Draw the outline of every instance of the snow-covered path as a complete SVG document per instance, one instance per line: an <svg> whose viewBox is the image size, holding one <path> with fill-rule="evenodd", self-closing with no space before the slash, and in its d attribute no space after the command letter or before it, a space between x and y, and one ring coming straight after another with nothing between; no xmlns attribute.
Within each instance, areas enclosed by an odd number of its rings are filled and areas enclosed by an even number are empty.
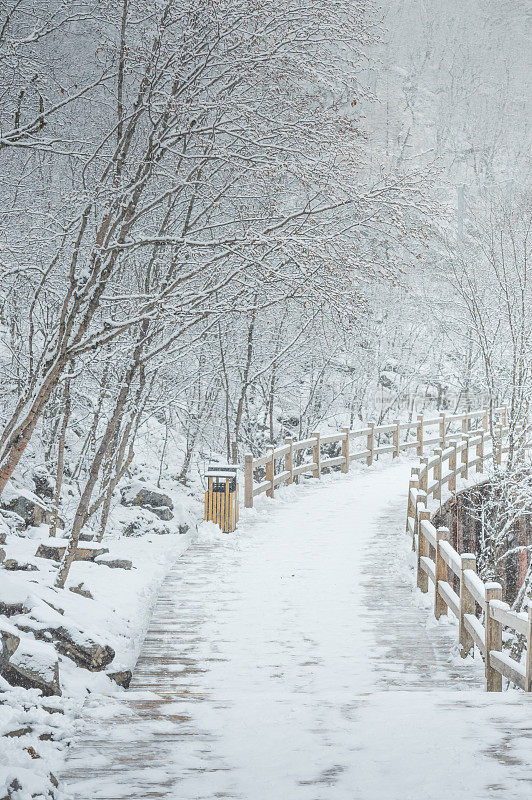
<svg viewBox="0 0 532 800"><path fill-rule="evenodd" d="M492 696L484 692L481 664L458 658L455 628L445 620L435 623L427 599L414 590L404 518L409 465L395 463L285 489L274 502L266 500L245 518L236 535L206 534L181 557L164 583L130 691L115 697L91 696L63 781L68 795L79 800L150 798L181 800L416 800L474 800L496 796L516 800L532 796L532 734L530 697L514 691Z"/></svg>

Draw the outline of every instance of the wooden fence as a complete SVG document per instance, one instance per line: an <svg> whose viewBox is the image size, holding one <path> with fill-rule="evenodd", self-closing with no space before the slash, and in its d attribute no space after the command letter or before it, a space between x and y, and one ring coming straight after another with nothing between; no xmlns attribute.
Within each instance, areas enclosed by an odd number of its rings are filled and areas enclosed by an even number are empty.
<svg viewBox="0 0 532 800"><path fill-rule="evenodd" d="M283 446L276 448L270 447L265 455L255 458L251 455L245 455L244 476L245 489L244 494L245 508L253 507L254 497L264 492L271 498L280 484L291 484L302 475L311 475L315 478L320 478L323 469L340 468L342 472L348 472L351 462L362 459L370 466L378 455L391 454L395 458L403 451L414 449L420 458L424 455L426 448L436 446L444 449L449 442L469 432L476 421L486 433L488 429L488 412L484 409L467 413L450 415L442 411L437 417L427 418L419 414L416 421L403 423L397 420L390 424L376 426L373 422L361 429L353 430L345 427L341 432L324 435L317 432L305 440L286 439ZM322 448L335 443L340 451L339 455L322 458ZM503 407L496 410L501 429L506 425L507 410ZM260 469L263 473L263 479L255 482L254 475ZM385 437L388 441L381 445L379 441L380 437ZM459 432L453 431L458 424ZM306 453L309 460L304 460Z"/></svg>
<svg viewBox="0 0 532 800"><path fill-rule="evenodd" d="M244 477L245 484L244 499L246 508L253 507L255 497L263 493L272 498L278 485L294 483L303 474L319 479L324 469L338 469L347 474L352 461L361 460L370 466L379 455L391 454L394 458L413 448L421 459L419 467L413 468L409 486L406 528L412 539L412 546L417 558L417 586L426 593L432 583L434 595L434 613L437 618L451 610L457 619L461 655L465 657L477 647L484 659L487 691L501 691L503 676L527 692L532 692L532 607L525 613L516 613L503 601L501 584L483 582L476 572L476 556L469 553L460 554L452 547L450 530L433 526L429 503L441 509L442 496L456 493L459 480L471 481L471 473L481 474L488 459L500 464L506 451L504 438L508 431L506 406L496 409L495 441L488 431L488 410L483 410L451 415L441 411L437 417L418 416L416 421L404 423L397 420L385 425L367 424L365 428L354 430L345 427L341 432L324 435L317 432L305 440L286 439L283 446L269 449L261 457L245 456ZM502 650L502 633L505 626L526 639L526 657L524 665ZM336 444L339 455L322 454L322 448ZM255 481L256 471L262 472L259 480ZM433 455L425 457L430 447ZM380 436L387 440L380 444Z"/></svg>
<svg viewBox="0 0 532 800"><path fill-rule="evenodd" d="M459 442L455 440L448 446L436 450L431 458L423 458L419 468L413 468L409 486L406 528L412 539L412 547L417 557L417 584L422 592L428 592L431 584L434 595L434 613L437 619L451 609L458 621L458 633L461 655L465 657L477 647L484 659L487 692L501 691L503 676L526 692L532 692L532 607L525 613L517 613L502 601L502 588L499 583L482 581L476 570L476 556L470 553L459 554L451 545L451 535L448 528L434 526L432 520L435 515L429 509L429 503L439 511L443 495L456 493L458 480L471 480L470 472L483 473L485 461L494 457L492 438L483 430L464 432ZM503 631L505 627L521 635L526 640L526 658L524 664L515 660L502 649ZM505 449L502 445L502 438L508 429L502 426L496 447L495 460L500 463Z"/></svg>

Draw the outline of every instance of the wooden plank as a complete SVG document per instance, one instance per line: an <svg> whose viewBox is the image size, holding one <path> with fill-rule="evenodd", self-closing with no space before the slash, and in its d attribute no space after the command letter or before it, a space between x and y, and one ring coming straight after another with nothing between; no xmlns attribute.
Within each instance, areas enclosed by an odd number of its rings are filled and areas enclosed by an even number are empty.
<svg viewBox="0 0 532 800"><path fill-rule="evenodd" d="M523 666L509 656L506 652L491 650L489 654L490 665L500 674L525 691L526 677L525 670Z"/></svg>
<svg viewBox="0 0 532 800"><path fill-rule="evenodd" d="M417 440L413 440L409 442L405 442L400 445L400 450L406 450L412 448L418 448L418 444Z"/></svg>
<svg viewBox="0 0 532 800"><path fill-rule="evenodd" d="M371 429L369 427L365 428L352 431L350 431L350 438L354 438L363 436L367 436L370 432Z"/></svg>
<svg viewBox="0 0 532 800"><path fill-rule="evenodd" d="M458 619L460 615L460 598L447 581L439 580L438 583L438 592L446 604L453 612Z"/></svg>
<svg viewBox="0 0 532 800"><path fill-rule="evenodd" d="M253 469L257 468L266 464L269 459L269 455L267 454L265 455L260 457L253 460Z"/></svg>
<svg viewBox="0 0 532 800"><path fill-rule="evenodd" d="M440 417L436 418L423 419L423 423L424 427L429 427L439 425L440 421Z"/></svg>
<svg viewBox="0 0 532 800"><path fill-rule="evenodd" d="M393 453L396 449L394 445L383 445L373 450L374 455L378 454L382 454Z"/></svg>
<svg viewBox="0 0 532 800"><path fill-rule="evenodd" d="M433 547L436 548L437 533L436 529L429 519L425 519L421 521L421 527L423 534Z"/></svg>
<svg viewBox="0 0 532 800"><path fill-rule="evenodd" d="M501 674L493 665L491 659L491 651L502 651L502 625L488 613L486 613L485 624L485 663L486 687L488 692L498 692L502 691L502 681ZM486 609L492 600L502 600L502 587L499 583L493 582L485 584L486 602Z"/></svg>
<svg viewBox="0 0 532 800"><path fill-rule="evenodd" d="M461 576L461 557L448 541L440 541L439 546L439 551L443 559L448 566L459 579Z"/></svg>
<svg viewBox="0 0 532 800"><path fill-rule="evenodd" d="M446 564L442 557L439 545L443 542L448 542L451 536L449 529L444 527L439 527L436 533L435 558L435 585L434 608L434 613L437 620L441 615L447 612L447 604L443 601L441 593L438 590L438 584L441 582L447 582L448 573L448 569Z"/></svg>
<svg viewBox="0 0 532 800"><path fill-rule="evenodd" d="M275 463L274 448L268 448L268 459L265 466L266 473L265 477L269 485L266 493L270 498L274 498L274 487L275 467Z"/></svg>
<svg viewBox="0 0 532 800"><path fill-rule="evenodd" d="M483 655L485 651L485 632L484 627L478 619L473 614L464 614L464 625L473 640L474 643Z"/></svg>
<svg viewBox="0 0 532 800"><path fill-rule="evenodd" d="M345 433L341 432L342 433L336 433L324 436L320 436L320 441L322 445L327 444L339 442L343 441L345 438Z"/></svg>
<svg viewBox="0 0 532 800"><path fill-rule="evenodd" d="M290 476L290 472L289 470L285 470L274 477L274 486L276 487L281 484L285 482L289 483Z"/></svg>
<svg viewBox="0 0 532 800"><path fill-rule="evenodd" d="M289 471L289 478L287 482L292 485L293 481L293 442L292 438L287 438L285 441L288 447L288 451L285 457L285 471Z"/></svg>
<svg viewBox="0 0 532 800"><path fill-rule="evenodd" d="M332 458L326 459L321 461L321 468L339 466L343 465L345 462L344 456L339 456Z"/></svg>
<svg viewBox="0 0 532 800"><path fill-rule="evenodd" d="M485 607L486 594L485 585L477 574L477 573L470 569L466 569L463 573L465 584L471 594L477 603L483 608Z"/></svg>
<svg viewBox="0 0 532 800"><path fill-rule="evenodd" d="M309 462L298 466L298 467L294 468L293 472L294 476L302 474L306 472L314 472L317 465L313 462Z"/></svg>
<svg viewBox="0 0 532 800"><path fill-rule="evenodd" d="M315 439L315 443L313 447L313 461L315 465L315 468L313 472L313 477L317 479L321 478L321 446L320 433L316 432L312 435Z"/></svg>
<svg viewBox="0 0 532 800"><path fill-rule="evenodd" d="M309 449L313 447L316 443L316 439L313 437L305 440L294 441L293 446L293 450L295 451L303 449Z"/></svg>
<svg viewBox="0 0 532 800"><path fill-rule="evenodd" d="M429 548L428 543L424 535L421 527L423 520L430 520L430 513L426 508L425 503L419 502L417 509L417 532L418 536L417 565L417 585L425 594L428 590L428 582L427 571L425 570L423 560L429 558Z"/></svg>
<svg viewBox="0 0 532 800"><path fill-rule="evenodd" d="M253 508L253 456L250 454L245 455L244 476L244 492L245 508Z"/></svg>
<svg viewBox="0 0 532 800"><path fill-rule="evenodd" d="M393 424L383 424L385 425L375 426L374 431L374 433L390 433L394 431L397 425Z"/></svg>
<svg viewBox="0 0 532 800"><path fill-rule="evenodd" d="M357 460L361 460L365 458L369 455L369 450L366 449L362 451L358 451L350 455L350 461Z"/></svg>
<svg viewBox="0 0 532 800"><path fill-rule="evenodd" d="M520 613L513 611L507 603L499 600L492 600L489 605L489 610L490 616L505 626L511 628L526 637L528 633L529 626L527 613L522 612Z"/></svg>
<svg viewBox="0 0 532 800"><path fill-rule="evenodd" d="M427 556L420 556L420 566L423 571L429 576L433 583L435 583L435 565L434 561Z"/></svg>
<svg viewBox="0 0 532 800"><path fill-rule="evenodd" d="M343 428L344 437L342 443L342 456L344 460L342 466L342 472L346 474L349 470L350 456L350 432L348 428Z"/></svg>
<svg viewBox="0 0 532 800"><path fill-rule="evenodd" d="M253 490L253 495L256 496L265 492L269 489L270 485L270 481L265 481L261 483L256 485Z"/></svg>

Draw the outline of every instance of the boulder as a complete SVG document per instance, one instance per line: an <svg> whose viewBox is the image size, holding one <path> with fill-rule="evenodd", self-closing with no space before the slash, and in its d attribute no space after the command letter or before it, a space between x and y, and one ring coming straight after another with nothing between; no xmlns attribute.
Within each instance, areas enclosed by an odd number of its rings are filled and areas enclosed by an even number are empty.
<svg viewBox="0 0 532 800"><path fill-rule="evenodd" d="M73 586L69 587L70 591L77 594L89 599L93 599L91 592L86 588L82 582L77 585L78 586Z"/></svg>
<svg viewBox="0 0 532 800"><path fill-rule="evenodd" d="M0 598L0 615L5 615L3 616L9 617L20 614L24 614L28 612L29 609L25 607L24 601L15 601L11 602Z"/></svg>
<svg viewBox="0 0 532 800"><path fill-rule="evenodd" d="M111 673L106 673L109 678L119 685L127 689L129 687L132 677L132 672L129 670L120 671Z"/></svg>
<svg viewBox="0 0 532 800"><path fill-rule="evenodd" d="M173 513L169 507L151 507L147 505L143 507L151 511L160 519L164 521L168 521L172 520L174 516Z"/></svg>
<svg viewBox="0 0 532 800"><path fill-rule="evenodd" d="M134 520L127 525L123 531L123 535L127 537L136 537L141 536L144 532L146 526L138 521Z"/></svg>
<svg viewBox="0 0 532 800"><path fill-rule="evenodd" d="M85 635L61 626L61 627L48 629L57 651L73 660L79 667L84 668L92 672L104 670L112 661L116 655L113 648L105 644L100 644Z"/></svg>
<svg viewBox="0 0 532 800"><path fill-rule="evenodd" d="M38 526L43 523L49 523L51 519L51 512L30 497L21 494L13 497L1 506L5 511L9 511L15 514L23 520L26 527L31 526Z"/></svg>
<svg viewBox="0 0 532 800"><path fill-rule="evenodd" d="M26 614L31 606L28 600L28 588L18 575L2 570L0 581L0 614L10 617L17 614Z"/></svg>
<svg viewBox="0 0 532 800"><path fill-rule="evenodd" d="M26 735L31 734L34 730L29 726L24 726L26 727L19 728L15 730L10 731L4 734L3 735L7 738L19 738Z"/></svg>
<svg viewBox="0 0 532 800"><path fill-rule="evenodd" d="M0 563L2 563L5 559L5 554L6 556L5 549L4 551L1 547L0 550Z"/></svg>
<svg viewBox="0 0 532 800"><path fill-rule="evenodd" d="M125 559L111 559L104 557L98 557L95 561L95 563L107 566L107 567L115 569L119 569L132 570L132 561Z"/></svg>
<svg viewBox="0 0 532 800"><path fill-rule="evenodd" d="M154 487L141 486L139 482L134 482L121 490L122 504L126 506L137 506L149 510L161 519L167 521L173 518L172 508L174 508L173 503L170 497Z"/></svg>
<svg viewBox="0 0 532 800"><path fill-rule="evenodd" d="M35 554L35 556L49 559L60 562L67 548L66 544L53 543L53 540L48 540L40 544ZM78 547L74 557L74 561L93 561L99 556L109 552L108 548L96 547Z"/></svg>
<svg viewBox="0 0 532 800"><path fill-rule="evenodd" d="M24 520L19 515L5 509L0 506L0 518L4 525L8 527L9 531L16 532L24 530L26 526ZM0 543L5 545L6 537L6 532L3 530L0 534Z"/></svg>
<svg viewBox="0 0 532 800"><path fill-rule="evenodd" d="M13 651L14 642L18 637L11 635L11 653L9 641L5 642L6 648L0 657L0 674L12 685L30 689L35 688L41 690L44 696L61 695L61 691L59 683L59 665L56 652L51 645L29 639L21 638ZM9 633L3 630L2 634Z"/></svg>
<svg viewBox="0 0 532 800"><path fill-rule="evenodd" d="M8 629L0 628L0 663L7 662L16 650L20 642L20 638L11 627Z"/></svg>
<svg viewBox="0 0 532 800"><path fill-rule="evenodd" d="M44 499L52 499L54 494L54 480L45 468L36 468L33 473L32 478L34 483L36 495Z"/></svg>
<svg viewBox="0 0 532 800"><path fill-rule="evenodd" d="M20 563L13 559L8 559L4 561L4 568L9 571L36 571L39 569L36 565L29 563Z"/></svg>
<svg viewBox="0 0 532 800"><path fill-rule="evenodd" d="M32 632L36 639L47 642L51 641L57 651L73 660L78 666L93 672L102 670L110 664L116 655L114 649L108 645L99 643L73 627L68 627L61 625L55 626L37 623L30 614L23 620L17 621L17 626L22 632Z"/></svg>
<svg viewBox="0 0 532 800"><path fill-rule="evenodd" d="M26 633L32 633L35 639L47 642L51 641L58 652L72 659L77 665L90 671L100 671L106 668L114 658L115 654L113 648L106 644L98 642L75 626L65 621L59 612L48 604L41 602L36 598L31 607L31 612L16 620L17 629Z"/></svg>

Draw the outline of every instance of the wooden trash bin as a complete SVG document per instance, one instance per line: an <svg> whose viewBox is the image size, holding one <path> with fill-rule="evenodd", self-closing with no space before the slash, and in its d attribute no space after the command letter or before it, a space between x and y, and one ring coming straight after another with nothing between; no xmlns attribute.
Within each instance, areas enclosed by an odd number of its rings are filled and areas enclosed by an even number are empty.
<svg viewBox="0 0 532 800"><path fill-rule="evenodd" d="M225 532L234 532L238 521L238 498L237 467L230 465L225 466L210 466L205 475L208 481L208 487L205 493L205 520L215 522Z"/></svg>

